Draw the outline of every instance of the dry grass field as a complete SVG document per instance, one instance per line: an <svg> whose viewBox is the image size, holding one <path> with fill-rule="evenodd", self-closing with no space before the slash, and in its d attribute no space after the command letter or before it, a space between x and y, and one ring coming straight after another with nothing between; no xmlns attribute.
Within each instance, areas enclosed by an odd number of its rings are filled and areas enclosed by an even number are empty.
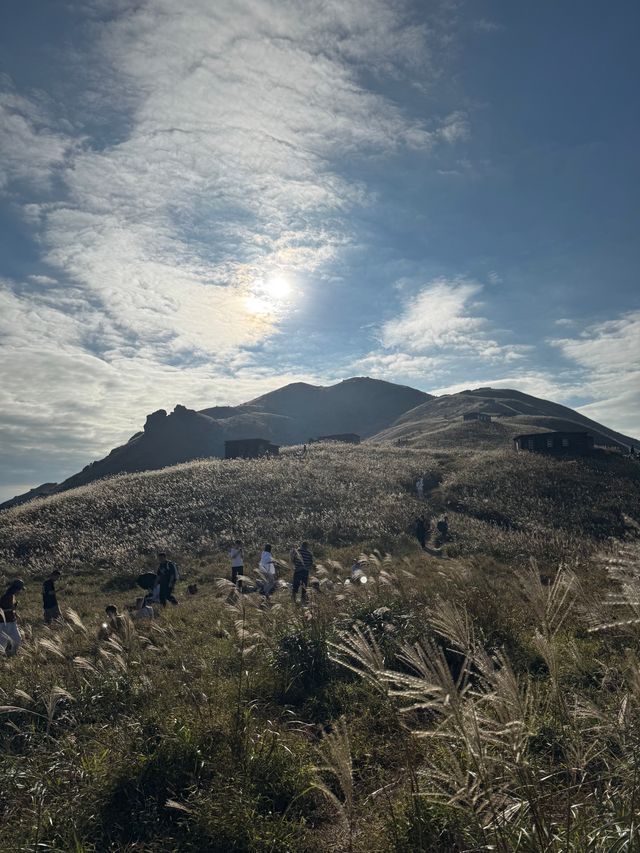
<svg viewBox="0 0 640 853"><path fill-rule="evenodd" d="M640 495L639 466L614 454L564 461L499 451L439 452L362 445L356 448L316 447L303 459L294 449L271 461L194 463L152 473L119 477L0 514L2 582L21 574L28 584L19 604L25 642L17 656L0 660L0 737L4 772L0 795L0 850L155 853L210 851L396 851L512 851L594 853L636 850L640 792L640 558L638 534ZM253 566L263 541L272 540L279 557L300 537L309 538L318 559L308 607L294 606L284 585L265 607L259 594L239 594L225 578L229 570L222 546L235 535L245 539ZM107 602L123 608L137 596L134 578L161 545L171 550L185 576L178 589L180 603L143 622L126 618L118 633L105 640L98 635ZM423 553L409 534L416 512L449 513L452 541ZM54 565L65 572L58 589L66 620L49 628L42 624L38 583ZM365 552L367 584L347 584L350 563ZM419 473L427 479L427 501L418 503L412 486ZM187 596L186 585L195 581L199 594Z"/></svg>

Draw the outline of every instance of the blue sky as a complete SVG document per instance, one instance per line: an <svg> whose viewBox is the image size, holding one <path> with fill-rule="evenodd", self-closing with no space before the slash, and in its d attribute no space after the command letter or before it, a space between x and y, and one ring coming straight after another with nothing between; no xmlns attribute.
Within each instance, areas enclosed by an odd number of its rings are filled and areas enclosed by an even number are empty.
<svg viewBox="0 0 640 853"><path fill-rule="evenodd" d="M352 375L371 375L438 393L485 385L512 387L566 403L616 429L640 435L639 158L639 4L632 2L428 2L328 0L7 0L0 16L0 499L47 480L60 480L130 436L153 409L241 402L291 380L331 383Z"/></svg>

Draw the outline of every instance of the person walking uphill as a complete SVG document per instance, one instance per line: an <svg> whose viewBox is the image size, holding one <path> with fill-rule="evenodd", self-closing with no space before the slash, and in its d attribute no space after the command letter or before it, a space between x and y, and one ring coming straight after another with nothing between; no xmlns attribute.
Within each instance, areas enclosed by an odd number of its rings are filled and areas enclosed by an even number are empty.
<svg viewBox="0 0 640 853"><path fill-rule="evenodd" d="M427 534L427 530L425 518L424 516L419 516L421 517L416 518L415 525L415 535L420 545L423 550L425 549Z"/></svg>
<svg viewBox="0 0 640 853"><path fill-rule="evenodd" d="M16 595L25 589L25 583L20 579L15 579L7 588L4 593L0 598L0 647L8 657L16 654L22 642L22 637L18 627L16 610L17 606Z"/></svg>
<svg viewBox="0 0 640 853"><path fill-rule="evenodd" d="M307 588L309 580L309 573L314 565L314 557L307 542L303 542L299 548L293 548L290 554L294 569L292 589L292 596L294 603L296 601L298 590L301 589L301 603L304 604L307 599Z"/></svg>
<svg viewBox="0 0 640 853"><path fill-rule="evenodd" d="M59 619L61 615L57 599L55 587L55 583L61 576L60 570L53 570L43 584L42 588L43 604L44 620L47 625L53 621Z"/></svg>
<svg viewBox="0 0 640 853"><path fill-rule="evenodd" d="M168 560L165 552L160 552L158 555L160 562L157 572L158 585L159 589L159 600L162 606L165 607L168 600L174 605L178 605L178 601L173 594L174 587L179 578L177 566L173 562Z"/></svg>

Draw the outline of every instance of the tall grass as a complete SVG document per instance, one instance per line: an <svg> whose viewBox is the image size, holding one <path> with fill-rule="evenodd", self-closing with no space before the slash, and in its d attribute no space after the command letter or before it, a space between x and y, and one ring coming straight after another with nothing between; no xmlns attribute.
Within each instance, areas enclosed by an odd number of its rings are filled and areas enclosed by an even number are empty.
<svg viewBox="0 0 640 853"><path fill-rule="evenodd" d="M566 526L546 526L545 509L557 506L556 492L544 498L545 477L559 476L568 502L581 468L527 457L520 472L521 510L500 477L517 463L488 452L478 457L363 448L354 451L326 447L306 462L296 458L246 463L198 463L152 474L118 478L0 515L7 572L39 573L57 561L66 568L59 599L73 603L62 624L42 625L39 598L28 585L20 609L25 642L15 658L0 660L0 743L4 770L0 798L0 851L175 851L346 851L501 851L600 853L637 848L640 709L640 541L632 518L623 519L624 540L608 541L582 526L590 508L568 510ZM324 525L314 545L319 560L306 609L293 604L286 588L275 593L268 604L219 578L228 568L215 549L232 532L257 545L263 537L299 538L313 517ZM150 621L125 620L119 632L105 640L97 632L106 602L123 605L135 595L129 584L152 531L165 544L196 551L183 565L201 591ZM452 506L452 543L424 554L402 532L420 506L410 492L416 470L434 473L429 507L449 508L459 497L461 464L470 465L467 506ZM634 480L615 468L605 515L620 498L633 516ZM347 584L350 562L365 550L367 584ZM477 517L485 500L510 523ZM495 495L473 467L495 477ZM113 547L109 578L98 575ZM239 481L248 496L235 498Z"/></svg>

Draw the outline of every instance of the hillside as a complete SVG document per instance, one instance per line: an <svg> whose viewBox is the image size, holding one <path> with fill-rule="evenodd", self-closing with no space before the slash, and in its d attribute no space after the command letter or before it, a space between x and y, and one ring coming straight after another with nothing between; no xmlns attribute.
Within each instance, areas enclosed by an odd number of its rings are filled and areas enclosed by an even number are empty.
<svg viewBox="0 0 640 853"><path fill-rule="evenodd" d="M634 772L639 709L637 603L639 570L640 464L615 452L574 460L498 450L436 451L367 443L359 446L313 445L304 457L296 447L273 459L192 462L157 471L119 475L8 510L0 516L0 586L19 575L27 581L17 610L24 643L0 668L0 741L6 778L0 805L3 852L37 849L158 853L445 853L455 850L496 850L502 853L579 853L632 849L636 820ZM182 573L177 607L157 608L153 620L128 617L138 592L136 575L154 567L157 547L169 548ZM245 542L245 571L250 584L263 541L272 541L282 584L266 603L258 593L240 594L228 580L227 542L238 535ZM305 607L291 600L288 547L309 537L316 559ZM424 552L407 533L417 513L435 514L448 509L451 539L441 547L434 533ZM55 565L64 571L57 588L65 620L48 626L42 623L40 582ZM367 584L351 583L349 566L364 557ZM115 604L123 615L111 631L104 626L106 604ZM420 473L427 483L426 502L416 500L413 480Z"/></svg>
<svg viewBox="0 0 640 853"><path fill-rule="evenodd" d="M563 405L509 389L480 388L434 398L401 415L394 423L374 436L374 440L387 441L407 441L412 445L429 447L472 446L489 448L499 446L521 433L552 430L586 431L593 435L597 445L612 446L627 450L632 444L638 446L638 439L624 435L594 421ZM471 412L481 412L491 415L491 423L463 422L463 415Z"/></svg>
<svg viewBox="0 0 640 853"><path fill-rule="evenodd" d="M21 504L36 497L74 488L104 477L122 473L158 469L195 459L224 456L224 441L231 439L262 437L279 444L291 444L307 442L309 438L323 434L355 432L365 438L393 423L399 415L431 398L429 394L404 386L362 377L355 377L329 387L293 383L238 406L217 406L197 412L178 404L170 415L163 409L148 415L143 431L135 433L127 443L114 449L104 458L92 463L59 484L45 484L0 505L0 509Z"/></svg>
<svg viewBox="0 0 640 853"><path fill-rule="evenodd" d="M516 454L508 450L435 452L367 443L359 446L313 445L305 457L293 448L272 459L194 462L158 471L116 476L5 511L0 517L0 561L36 571L45 567L98 564L110 572L130 566L161 545L181 554L217 550L239 535L258 554L263 541L273 541L282 552L301 537L336 546L365 541L383 546L411 531L415 513L425 511L432 516L449 510L456 537L451 546L455 554L484 554L506 559L527 560L530 554L549 564L570 554L587 552L608 536L625 536L627 515L640 520L640 466L633 460L612 454L577 460L559 460L536 454ZM414 482L421 474L429 488L426 504L415 500Z"/></svg>

